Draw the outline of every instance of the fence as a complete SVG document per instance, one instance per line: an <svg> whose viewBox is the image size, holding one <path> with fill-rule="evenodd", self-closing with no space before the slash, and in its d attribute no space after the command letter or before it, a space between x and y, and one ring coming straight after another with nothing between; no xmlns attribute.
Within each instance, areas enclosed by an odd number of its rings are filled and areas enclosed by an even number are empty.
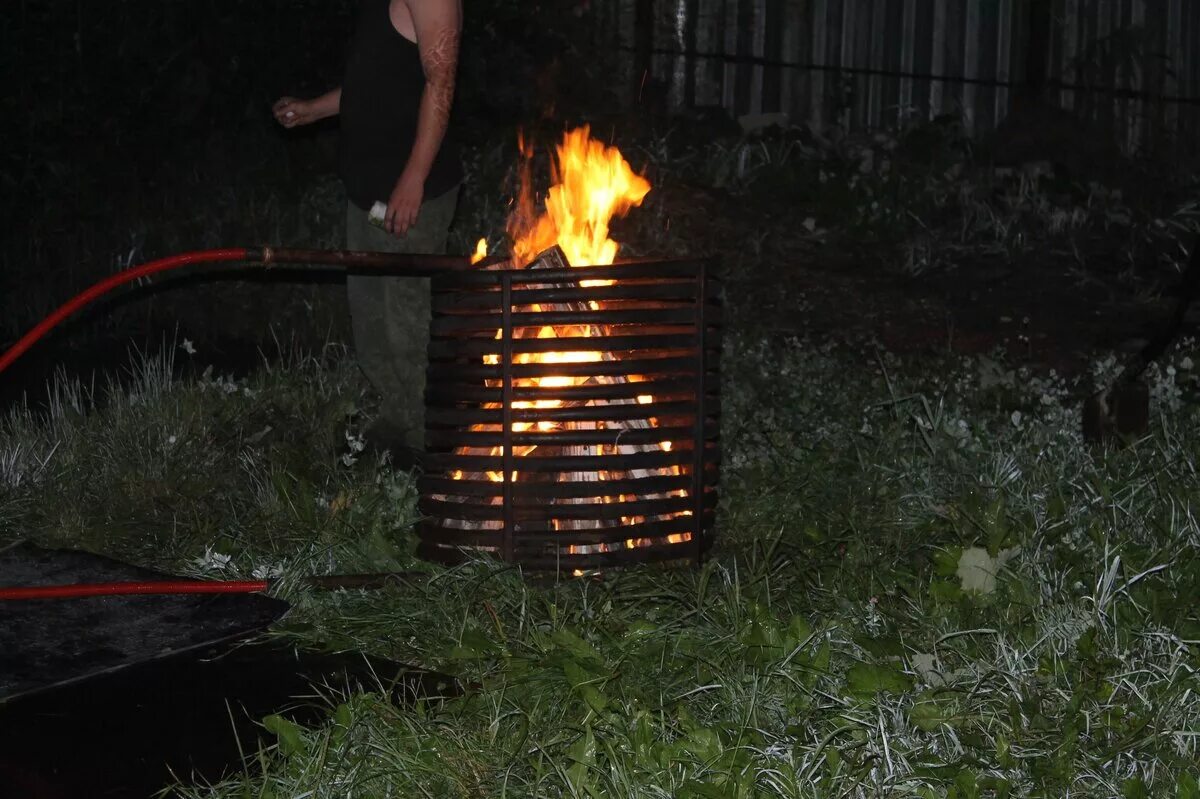
<svg viewBox="0 0 1200 799"><path fill-rule="evenodd" d="M1107 126L1126 150L1135 150L1166 137L1178 142L1200 133L1200 3L1195 0L596 0L600 36L607 45L638 54L630 76L634 91L642 90L645 73L664 90L670 107L723 106L736 115L783 112L792 120L872 128L948 113L959 115L974 133L991 129L1006 113L1014 91L1041 69L1044 84L1057 90L1062 106ZM1031 45L1031 19L1044 1L1048 7L1041 40Z"/></svg>

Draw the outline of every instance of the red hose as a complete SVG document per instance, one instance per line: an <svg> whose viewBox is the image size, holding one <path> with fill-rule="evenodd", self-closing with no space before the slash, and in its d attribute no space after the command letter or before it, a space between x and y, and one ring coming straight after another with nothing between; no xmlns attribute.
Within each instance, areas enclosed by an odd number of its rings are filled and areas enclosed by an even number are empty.
<svg viewBox="0 0 1200 799"><path fill-rule="evenodd" d="M144 594L207 594L248 593L266 591L270 586L270 582L265 580L253 581L215 581L177 580L173 581L119 582L88 584L74 584L0 588L0 601L11 600L53 599Z"/></svg>
<svg viewBox="0 0 1200 799"><path fill-rule="evenodd" d="M0 374L4 371L21 355L56 326L79 310L115 288L153 274L193 264L251 260L253 252L245 248L225 248L185 253L153 261L112 275L73 297L40 322L0 356ZM154 582L117 582L111 583L0 588L0 600L19 600L143 594L245 593L267 590L269 581L158 581Z"/></svg>
<svg viewBox="0 0 1200 799"><path fill-rule="evenodd" d="M134 281L142 277L192 264L215 262L242 261L250 259L253 251L246 248L226 248L191 252L160 259L114 274L83 291L64 304L40 322L0 356L0 373L4 372L19 356L61 322L79 310L118 286Z"/></svg>

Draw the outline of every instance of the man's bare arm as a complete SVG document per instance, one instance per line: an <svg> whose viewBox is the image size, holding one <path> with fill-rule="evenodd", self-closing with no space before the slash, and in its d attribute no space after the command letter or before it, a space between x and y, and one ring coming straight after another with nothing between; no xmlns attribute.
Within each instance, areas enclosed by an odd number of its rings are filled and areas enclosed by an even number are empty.
<svg viewBox="0 0 1200 799"><path fill-rule="evenodd" d="M409 10L425 78L425 86L420 100L414 142L404 169L388 202L388 211L384 225L387 230L402 236L415 223L423 196L424 184L445 137L454 96L462 19L461 0L399 0Z"/></svg>
<svg viewBox="0 0 1200 799"><path fill-rule="evenodd" d="M287 128L305 125L340 113L341 88L340 87L310 100L300 100L286 96L279 99L272 107L273 114L279 123Z"/></svg>
<svg viewBox="0 0 1200 799"><path fill-rule="evenodd" d="M415 34L425 78L425 86L419 109L415 141L407 167L421 175L422 179L427 176L446 133L455 92L462 21L461 0L406 0L412 16Z"/></svg>

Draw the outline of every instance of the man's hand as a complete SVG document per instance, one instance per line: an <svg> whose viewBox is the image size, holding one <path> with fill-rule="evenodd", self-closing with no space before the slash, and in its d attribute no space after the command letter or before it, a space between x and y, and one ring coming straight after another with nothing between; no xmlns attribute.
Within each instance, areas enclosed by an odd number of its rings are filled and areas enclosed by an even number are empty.
<svg viewBox="0 0 1200 799"><path fill-rule="evenodd" d="M285 128L291 128L312 123L339 113L341 90L338 88L311 100L302 100L288 96L281 97L272 107L272 112L277 121Z"/></svg>
<svg viewBox="0 0 1200 799"><path fill-rule="evenodd" d="M282 97L273 105L272 110L276 120L286 128L292 128L297 126L310 124L319 118L315 113L310 102L290 97Z"/></svg>
<svg viewBox="0 0 1200 799"><path fill-rule="evenodd" d="M398 180L388 200L388 206L384 221L384 229L396 237L403 237L417 221L421 204L423 200L424 180L413 176L407 169Z"/></svg>

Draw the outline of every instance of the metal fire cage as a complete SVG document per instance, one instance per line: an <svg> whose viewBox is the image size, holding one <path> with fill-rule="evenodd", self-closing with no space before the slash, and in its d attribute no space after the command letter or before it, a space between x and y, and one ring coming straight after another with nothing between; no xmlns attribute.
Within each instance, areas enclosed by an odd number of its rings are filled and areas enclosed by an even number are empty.
<svg viewBox="0 0 1200 799"><path fill-rule="evenodd" d="M530 570L575 573L651 560L700 560L712 544L720 458L719 425L720 284L704 260L626 260L610 266L557 269L503 269L448 273L435 277L426 395L426 462L420 488L419 556L454 563L470 550L485 551Z"/></svg>

